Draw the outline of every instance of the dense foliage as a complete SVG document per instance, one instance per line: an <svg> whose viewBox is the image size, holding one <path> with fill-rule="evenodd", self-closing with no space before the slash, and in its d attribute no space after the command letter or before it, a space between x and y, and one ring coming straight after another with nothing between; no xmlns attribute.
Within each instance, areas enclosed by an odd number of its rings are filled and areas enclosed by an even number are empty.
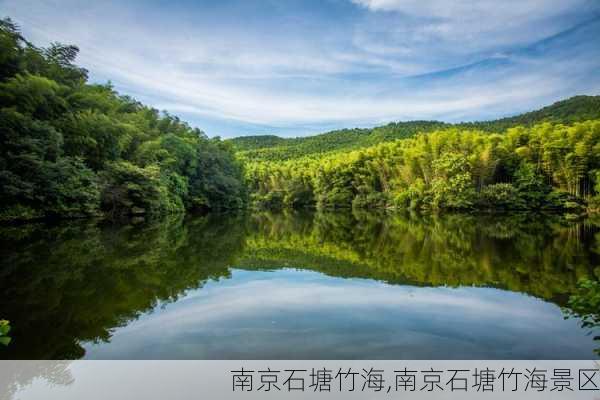
<svg viewBox="0 0 600 400"><path fill-rule="evenodd" d="M208 139L200 130L192 128L174 116L149 108L126 96L119 96L110 85L87 84L87 71L73 64L78 51L77 47L54 44L47 48L38 48L24 39L15 25L8 19L0 22L0 220L27 219L50 216L79 216L106 213L111 215L152 214L195 208L239 208L244 201L243 173L228 145L217 139Z"/></svg>
<svg viewBox="0 0 600 400"><path fill-rule="evenodd" d="M600 120L591 120L568 125L546 122L528 127L522 126L511 128L501 134L453 127L348 152L340 151L321 156L313 155L285 161L256 161L247 163L247 178L253 202L258 207L273 208L307 206L332 207L385 207L436 210L441 209L560 209L580 213L586 206L590 209L598 209L600 188Z"/></svg>
<svg viewBox="0 0 600 400"><path fill-rule="evenodd" d="M418 121L395 123L371 129L342 130L304 138L285 139L274 136L256 136L237 138L231 141L242 159L247 163L247 180L254 206L261 208L300 207L304 206L402 208L435 210L442 209L560 209L577 215L584 210L599 211L600 204L600 96L576 96L536 111L494 121L453 124L431 121Z"/></svg>
<svg viewBox="0 0 600 400"><path fill-rule="evenodd" d="M584 327L595 327L600 326L600 281L584 279L578 284L578 288L576 292L570 296L568 304L568 311L581 318L581 322Z"/></svg>

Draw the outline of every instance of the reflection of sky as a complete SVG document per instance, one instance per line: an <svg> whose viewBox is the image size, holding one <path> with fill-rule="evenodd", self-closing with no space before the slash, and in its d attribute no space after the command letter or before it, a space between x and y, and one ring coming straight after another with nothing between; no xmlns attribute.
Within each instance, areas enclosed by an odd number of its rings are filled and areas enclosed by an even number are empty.
<svg viewBox="0 0 600 400"><path fill-rule="evenodd" d="M422 359L590 359L594 346L593 340L572 320L564 320L558 306L526 295L496 289L467 287L462 288L395 286L369 280L334 278L313 272L286 269L270 272L233 270L231 279L208 283L204 288L192 291L175 303L167 304L115 331L110 343L86 344L87 357L110 359L128 358L171 359Z"/></svg>

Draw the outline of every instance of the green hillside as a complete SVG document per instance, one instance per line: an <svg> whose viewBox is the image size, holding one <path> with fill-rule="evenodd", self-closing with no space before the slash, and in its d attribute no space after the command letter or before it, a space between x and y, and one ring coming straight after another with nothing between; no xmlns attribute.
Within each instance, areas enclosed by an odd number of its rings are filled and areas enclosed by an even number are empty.
<svg viewBox="0 0 600 400"><path fill-rule="evenodd" d="M346 150L346 151L366 147L383 142L406 138L421 132L429 132L452 125L437 121L411 121L405 122L391 123L383 126L367 129L354 128L337 130L313 136L294 138L283 138L272 135L240 137L229 140L237 151L239 155L248 160L261 160L276 161L302 157L307 155L328 153L333 151Z"/></svg>
<svg viewBox="0 0 600 400"><path fill-rule="evenodd" d="M597 119L600 115L600 96L586 96L582 95L576 96L560 101L536 111L529 112L512 117L500 119L490 123L498 128L499 131L515 125L531 125L543 121L548 121L562 123L569 123L578 122L586 120ZM485 122L475 124L485 126Z"/></svg>
<svg viewBox="0 0 600 400"><path fill-rule="evenodd" d="M410 137L420 132L430 132L454 126L459 128L495 132L501 132L511 127L518 126L528 126L545 121L560 123L569 123L600 118L600 96L577 96L561 101L538 110L507 118L495 120L452 124L436 121L414 121L390 123L386 125L367 129L347 129L337 130L313 136L294 138L283 138L273 135L264 135L240 137L229 140L242 158L250 160L256 160L275 161L299 158L307 155L327 153L342 150L352 150L371 146L376 144Z"/></svg>

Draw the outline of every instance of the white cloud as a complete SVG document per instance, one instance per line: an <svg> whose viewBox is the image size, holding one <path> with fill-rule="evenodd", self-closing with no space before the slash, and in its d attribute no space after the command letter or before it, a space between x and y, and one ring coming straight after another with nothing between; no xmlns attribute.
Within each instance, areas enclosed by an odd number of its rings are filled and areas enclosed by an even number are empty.
<svg viewBox="0 0 600 400"><path fill-rule="evenodd" d="M438 70L463 64L467 62L487 57L496 52L533 43L567 29L598 12L598 4L594 5L586 0L567 0L558 2L551 0L519 0L509 1L481 0L458 0L454 1L436 0L352 0L352 2L372 11L357 28L354 38L356 46L366 51L378 54L396 51L429 70Z"/></svg>
<svg viewBox="0 0 600 400"><path fill-rule="evenodd" d="M508 0L501 2L494 0L455 0L451 2L444 0L351 0L357 4L362 5L374 11L395 11L427 17L432 16L453 19L463 18L467 20L484 17L491 19L524 18L532 18L561 13L575 6L586 2L579 0L566 0L559 2L551 0Z"/></svg>
<svg viewBox="0 0 600 400"><path fill-rule="evenodd" d="M152 105L196 118L201 128L203 119L278 127L370 125L400 119L440 118L448 120L477 118L505 114L541 105L569 95L598 92L600 82L589 78L600 63L599 51L589 38L586 47L565 57L562 48L550 47L533 55L516 52L521 43L529 43L565 29L581 19L582 1L568 0L550 6L547 1L519 1L509 6L489 1L475 2L354 0L365 8L360 16L336 25L336 19L329 21L330 26L316 24L305 29L301 24L284 29L288 22L279 17L274 24L251 24L227 15L187 15L176 8L163 15L150 4L145 7L111 1L92 3L71 1L0 0L0 12L15 18L33 41L42 45L54 40L77 44L81 47L80 62L97 81L111 80L117 88L140 97ZM497 66L474 66L455 73L426 76L421 75L480 61L485 59L500 61ZM234 21L221 21L218 17L229 18ZM581 34L574 42L583 40Z"/></svg>

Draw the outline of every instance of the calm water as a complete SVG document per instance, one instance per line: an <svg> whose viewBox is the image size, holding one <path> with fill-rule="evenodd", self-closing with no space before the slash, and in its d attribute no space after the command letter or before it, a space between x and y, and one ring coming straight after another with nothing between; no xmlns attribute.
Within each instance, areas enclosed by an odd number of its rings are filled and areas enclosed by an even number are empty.
<svg viewBox="0 0 600 400"><path fill-rule="evenodd" d="M581 278L600 277L600 221L568 222L557 217L516 215L503 217L451 215L432 217L345 212L224 215L167 219L160 222L114 225L83 221L50 225L38 224L0 228L0 318L11 320L13 343L0 351L0 358L61 359L65 358L130 359L355 359L590 359L599 345L594 332L581 328L578 319L564 319L561 309Z"/></svg>

